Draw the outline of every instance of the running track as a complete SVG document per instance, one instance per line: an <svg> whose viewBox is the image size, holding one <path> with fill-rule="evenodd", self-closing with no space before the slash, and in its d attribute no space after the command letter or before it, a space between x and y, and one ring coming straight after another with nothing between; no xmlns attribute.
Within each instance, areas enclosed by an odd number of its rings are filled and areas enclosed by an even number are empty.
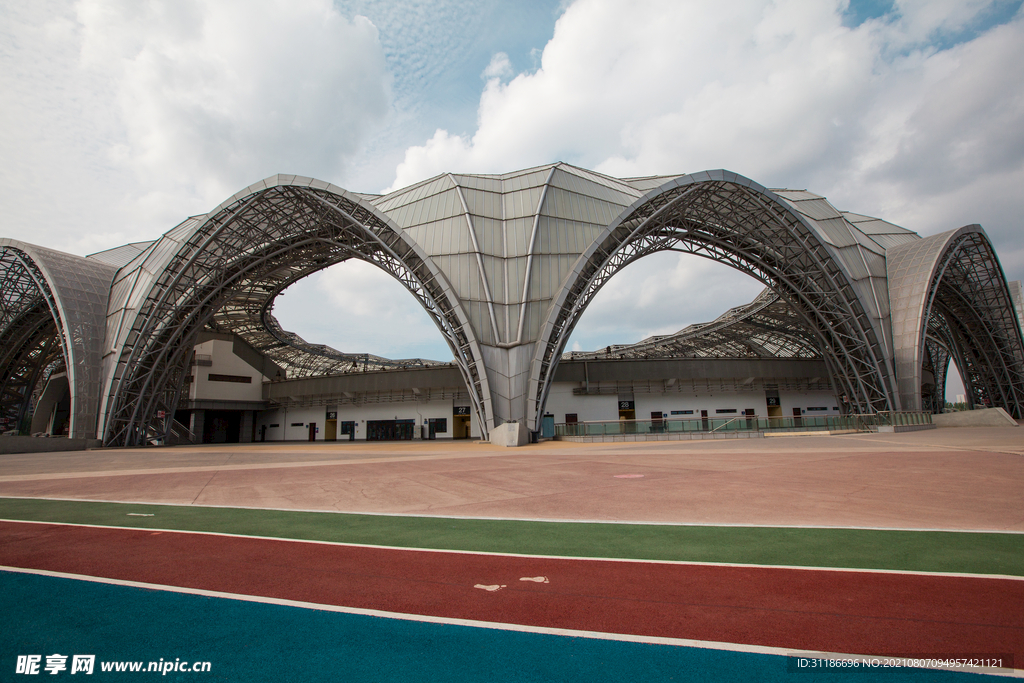
<svg viewBox="0 0 1024 683"><path fill-rule="evenodd" d="M792 650L902 656L1003 655L1024 663L1024 581L1020 577L752 566L618 559L591 559L393 548L158 529L134 529L47 522L0 521L0 566L287 602L424 617L447 623L471 622L623 635L652 643L662 638L695 640ZM31 583L23 574L1 573L9 597ZM79 587L84 592L126 588ZM933 676L956 676L948 672L916 672ZM517 671L509 680L529 678Z"/></svg>

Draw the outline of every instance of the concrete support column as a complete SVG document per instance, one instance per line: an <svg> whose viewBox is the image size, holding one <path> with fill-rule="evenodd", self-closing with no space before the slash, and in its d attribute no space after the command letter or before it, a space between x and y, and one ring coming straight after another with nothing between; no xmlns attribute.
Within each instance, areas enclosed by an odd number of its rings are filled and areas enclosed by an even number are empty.
<svg viewBox="0 0 1024 683"><path fill-rule="evenodd" d="M199 409L194 409L191 414L190 428L195 439L196 443L203 443L203 435L205 423L205 410Z"/></svg>
<svg viewBox="0 0 1024 683"><path fill-rule="evenodd" d="M254 411L248 410L243 410L241 418L239 439L240 443L251 443L253 439Z"/></svg>

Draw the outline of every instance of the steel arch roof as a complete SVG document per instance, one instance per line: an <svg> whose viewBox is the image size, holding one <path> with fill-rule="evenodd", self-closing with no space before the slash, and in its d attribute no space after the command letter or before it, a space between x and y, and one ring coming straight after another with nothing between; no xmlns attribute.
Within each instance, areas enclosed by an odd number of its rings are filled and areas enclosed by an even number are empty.
<svg viewBox="0 0 1024 683"><path fill-rule="evenodd" d="M3 283L3 313L0 317L0 346L14 350L9 336L13 329L14 315L28 307L44 303L61 344L63 360L68 376L70 397L72 408L69 427L70 436L77 438L94 438L99 407L99 388L101 384L102 344L106 310L111 280L117 270L108 264L6 238L0 238L0 279ZM12 277L31 283L28 288L12 287ZM7 382L13 371L8 364L0 381ZM42 316L40 324L48 324L47 316ZM8 363L21 361L11 358Z"/></svg>
<svg viewBox="0 0 1024 683"><path fill-rule="evenodd" d="M304 373L313 357L323 366L325 357L337 368L340 353L310 344L281 330L268 311L274 297L295 280L350 257L371 261L399 279L425 306L447 339L468 386L477 387L474 397L489 395L472 330L447 281L416 244L364 198L321 181L293 176L276 176L242 190L205 216L191 218L167 234L120 271L111 295L109 338L115 360L108 367L104 408L105 439L111 443L143 443L162 428L151 425L157 412L172 413L177 402L177 384L198 333L205 325L237 333L273 359L280 360ZM490 414L489 398L477 410Z"/></svg>
<svg viewBox="0 0 1024 683"><path fill-rule="evenodd" d="M443 174L385 195L357 194L309 177L277 175L241 190L207 214L188 218L157 240L127 244L83 259L4 239L0 246L28 254L49 290L69 366L74 366L81 425L106 414L101 429L109 443L142 442L166 430L153 416L173 407L184 361L200 328L237 334L294 376L314 376L368 368L409 368L430 363L418 359L394 361L367 353L345 353L309 342L281 328L272 314L273 299L293 281L349 257L372 261L399 279L424 305L451 346L485 431L507 421L524 422L533 430L566 339L594 294L624 266L654 251L675 250L719 260L760 278L772 291L706 325L615 349L617 353L647 357L676 354L820 355L826 362L834 385L861 411L917 406L925 370L942 377L948 357L968 370L978 400L1000 401L1020 413L1021 334L1010 329L1013 306L995 255L979 227L926 238L877 218L837 210L824 197L802 190L771 190L729 171L618 179L560 162L503 174ZM14 333L14 318L0 310L0 334ZM20 295L5 283L5 304L12 312ZM897 265L926 253L930 267ZM970 325L960 325L957 312L974 316Z"/></svg>

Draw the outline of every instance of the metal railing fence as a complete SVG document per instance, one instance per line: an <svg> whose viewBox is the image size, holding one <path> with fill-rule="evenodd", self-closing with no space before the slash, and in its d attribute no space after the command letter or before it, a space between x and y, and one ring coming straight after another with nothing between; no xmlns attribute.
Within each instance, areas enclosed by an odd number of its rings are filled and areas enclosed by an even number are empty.
<svg viewBox="0 0 1024 683"><path fill-rule="evenodd" d="M555 424L555 437L584 437L588 436L677 434L697 432L713 432L717 433L747 431L772 432L801 431L869 431L880 426L896 426L932 424L932 415L927 413L893 411L873 414L785 417L746 416L718 417L669 418L638 420L619 420L565 423Z"/></svg>

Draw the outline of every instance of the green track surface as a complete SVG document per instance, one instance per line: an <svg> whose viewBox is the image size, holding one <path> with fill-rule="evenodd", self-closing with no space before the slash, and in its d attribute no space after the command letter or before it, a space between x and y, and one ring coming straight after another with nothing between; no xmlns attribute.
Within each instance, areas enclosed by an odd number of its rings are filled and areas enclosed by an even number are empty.
<svg viewBox="0 0 1024 683"><path fill-rule="evenodd" d="M250 509L0 498L0 519L236 534L251 536L417 548L540 555L822 567L878 569L1024 576L1024 534L757 527L736 527L466 519Z"/></svg>

